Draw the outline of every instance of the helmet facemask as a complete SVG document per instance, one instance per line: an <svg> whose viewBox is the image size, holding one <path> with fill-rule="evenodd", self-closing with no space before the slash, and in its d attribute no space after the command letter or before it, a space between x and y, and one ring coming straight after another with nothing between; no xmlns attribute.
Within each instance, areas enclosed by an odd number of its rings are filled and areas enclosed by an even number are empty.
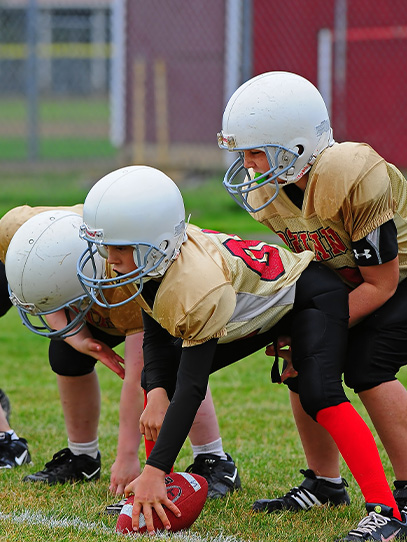
<svg viewBox="0 0 407 542"><path fill-rule="evenodd" d="M65 313L67 320L67 325L60 330L56 330L51 327L46 320L46 316L55 312L55 310L42 311L33 304L25 303L18 298L9 288L9 292L10 300L16 308L23 323L28 329L38 335L52 339L65 339L71 337L81 331L86 323L85 318L94 303L85 295L81 296L74 300L72 300L64 306Z"/></svg>
<svg viewBox="0 0 407 542"><path fill-rule="evenodd" d="M294 151L278 145L269 145L260 148L256 146L242 150L234 149L238 151L239 156L231 165L226 172L223 180L223 184L230 195L238 204L242 208L251 213L257 212L264 208L278 196L280 184L287 184L291 181L279 181L279 177L284 174L288 175L293 168L296 161L300 155ZM270 168L265 173L252 175L244 164L244 150L259 150L265 153ZM274 182L275 191L265 203L257 207L253 207L248 200L250 193L259 188ZM298 179L294 179L290 182L294 182Z"/></svg>
<svg viewBox="0 0 407 542"><path fill-rule="evenodd" d="M84 327L86 316L94 302L85 295L76 275L76 261L86 245L79 237L79 228L82 222L82 217L76 213L58 209L39 213L22 224L11 239L5 258L5 268L11 301L16 307L23 324L34 333L52 339L65 339L76 334ZM66 317L66 325L57 330L48 323L47 316L63 310ZM100 257L93 262L95 274L102 275L102 260Z"/></svg>
<svg viewBox="0 0 407 542"><path fill-rule="evenodd" d="M124 245L133 247L133 258L136 269L124 274L119 274L114 278L99 278L97 268L93 262L96 253L107 259L108 255L107 247L110 243L100 242L103 237L103 231L96 235L83 224L79 235L88 242L88 247L81 256L77 265L77 272L78 278L86 294L98 305L109 309L123 305L131 301L141 294L145 282L153 278L162 277L172 262L178 257L181 245L186 238L185 229L185 222L183 222L181 231L173 241L167 240L161 241L160 247L144 242ZM124 300L114 303L108 300L106 294L116 288L131 285L136 285L135 292ZM89 262L93 270L92 276L83 271ZM99 237L99 244L95 239Z"/></svg>
<svg viewBox="0 0 407 542"><path fill-rule="evenodd" d="M91 277L83 271L85 267L90 261L94 270L93 262L95 253L100 252L94 246L94 244L88 241L88 247L79 259L77 269L78 278L86 294L92 301L98 305L109 309L123 305L131 301L141 294L145 282L150 278L149 273L153 272L158 268L165 258L166 254L158 248L151 245L144 245L141 243L134 247L133 253L136 269L124 274L117 274L117 278L99 278L94 271ZM113 303L106 298L106 294L113 289L133 284L136 284L135 292L124 300L120 302ZM101 255L106 251L100 250Z"/></svg>
<svg viewBox="0 0 407 542"><path fill-rule="evenodd" d="M111 172L95 183L85 199L80 237L88 242L88 247L82 255L77 264L77 275L85 291L97 305L109 308L120 306L133 300L141 293L145 282L152 278L162 278L171 263L177 258L182 244L186 238L185 210L182 196L175 182L162 172L149 166L128 166ZM107 259L109 247L132 247L134 267L126 254L125 267L120 267L125 273L115 275L113 258L107 268L109 274L100 279L84 271L85 264L92 259L97 251ZM123 287L126 298L123 302L123 295L113 289Z"/></svg>
<svg viewBox="0 0 407 542"><path fill-rule="evenodd" d="M240 206L252 213L259 211L265 207L277 197L281 185L298 182L311 168L318 155L334 143L328 112L322 97L317 88L311 82L296 74L276 71L261 74L247 81L237 89L229 99L223 115L222 130L218 135L218 144L221 149L240 152L240 157L226 172L223 183L227 190ZM269 165L269 171L251 178L243 166L243 151L255 149L265 152ZM262 191L261 201L257 207L249 196L253 190L263 187L269 183L274 183L276 190ZM237 179L239 170L241 175L246 174L245 178Z"/></svg>

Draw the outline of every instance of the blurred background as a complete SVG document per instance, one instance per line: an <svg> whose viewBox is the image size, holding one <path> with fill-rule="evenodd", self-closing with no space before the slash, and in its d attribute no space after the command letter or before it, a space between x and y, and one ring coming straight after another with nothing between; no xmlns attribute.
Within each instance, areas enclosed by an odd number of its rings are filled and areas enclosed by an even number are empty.
<svg viewBox="0 0 407 542"><path fill-rule="evenodd" d="M370 144L387 160L407 169L406 97L407 93L407 0L221 0L0 0L0 157L2 170L91 169L103 172L132 163L144 163L169 171L211 173L223 171L228 157L217 146L216 135L220 128L223 109L232 92L247 79L264 71L285 70L301 74L318 86L330 111L336 140L364 141Z"/></svg>

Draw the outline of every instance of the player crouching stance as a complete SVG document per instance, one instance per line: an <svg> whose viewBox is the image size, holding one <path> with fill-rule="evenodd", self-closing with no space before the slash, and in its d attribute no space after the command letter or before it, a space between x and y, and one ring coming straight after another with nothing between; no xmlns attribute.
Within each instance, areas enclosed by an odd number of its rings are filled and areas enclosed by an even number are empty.
<svg viewBox="0 0 407 542"><path fill-rule="evenodd" d="M206 390L210 374L265 347L278 336L292 336L292 364L298 373L300 398L305 411L331 434L363 493L369 514L344 540L378 540L398 538L407 533L406 516L401 516L387 481L373 437L366 424L350 404L342 388L341 379L346 353L348 314L347 290L341 280L330 270L314 261L310 251L294 254L280 247L185 225L185 212L182 197L175 183L160 171L144 166L133 166L115 171L101 179L90 191L84 203L82 236L90 246L78 262L78 274L84 288L95 303L106 304L108 291L119 286L128 290L128 298L136 300L143 310L144 331L144 383L148 396L148 404L141 418L142 431L157 441L141 474L126 487L126 494L134 493L133 528L137 530L142 510L149 532L153 533L152 508L157 513L166 528L170 527L163 505L177 515L179 510L166 496L164 480L181 449ZM105 279L87 275L85 268L97 250L106 258L111 270ZM157 413L166 411L165 418Z"/></svg>
<svg viewBox="0 0 407 542"><path fill-rule="evenodd" d="M24 478L28 482L60 483L97 480L100 476L101 462L97 434L101 408L99 384L96 369L98 360L123 379L119 415L119 433L116 459L111 468L110 491L121 496L126 485L140 473L138 450L141 436L138 426L139 418L143 410L144 394L140 384L143 363L142 344L143 325L140 306L135 302L124 304L119 301L124 298L119 288L110 290L109 302L118 306L111 310L90 302L77 278L76 271L77 261L88 245L79 237L79 228L82 224L82 204L68 208L52 208L22 206L10 210L0 221L0 259L6 260L6 269L12 299L26 327L33 332L50 339L49 360L52 368L56 374L68 437L68 447L56 453L43 469ZM190 439L195 461L187 470L205 477L209 485L208 498L221 498L240 488L241 484L236 465L230 455L224 452L212 396L209 389L191 429ZM95 254L90 271L102 278L106 260ZM123 505L122 501L107 506L106 513L119 513ZM112 349L125 342L125 360ZM1 436L2 426L0 417L0 468L2 447ZM13 442L13 451L17 450L21 440Z"/></svg>

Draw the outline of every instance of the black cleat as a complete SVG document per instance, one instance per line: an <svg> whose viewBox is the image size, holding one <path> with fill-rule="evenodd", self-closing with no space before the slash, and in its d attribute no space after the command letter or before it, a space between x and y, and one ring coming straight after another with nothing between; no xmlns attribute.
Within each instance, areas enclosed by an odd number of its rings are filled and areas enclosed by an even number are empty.
<svg viewBox="0 0 407 542"><path fill-rule="evenodd" d="M101 459L99 451L96 460L85 454L75 455L67 448L55 453L51 461L46 463L44 469L33 474L24 477L23 481L48 483L50 485L61 483L81 481L92 481L100 479L101 463Z"/></svg>
<svg viewBox="0 0 407 542"><path fill-rule="evenodd" d="M0 469L12 468L26 464L31 462L31 458L29 453L27 441L22 438L12 440L10 433L0 432Z"/></svg>
<svg viewBox="0 0 407 542"><path fill-rule="evenodd" d="M342 478L342 483L338 484L321 479L317 479L313 471L301 469L300 471L306 478L299 487L294 487L282 497L273 499L263 499L255 501L252 508L255 512L262 512L271 513L275 511L288 510L295 512L326 504L336 506L345 504L350 505L350 498L345 488L349 486L346 480Z"/></svg>
<svg viewBox="0 0 407 542"><path fill-rule="evenodd" d="M199 454L195 459L193 464L187 467L186 471L203 476L208 481L208 498L212 499L225 497L228 493L241 489L241 482L237 468L231 456L227 454L227 460L222 460L219 456L212 454Z"/></svg>
<svg viewBox="0 0 407 542"><path fill-rule="evenodd" d="M6 417L7 421L9 422L10 415L11 413L11 408L10 401L8 397L5 392L1 389L0 390L0 405L2 408Z"/></svg>
<svg viewBox="0 0 407 542"><path fill-rule="evenodd" d="M394 484L395 488L393 492L394 497L397 503L400 512L405 511L403 512L407 513L407 481L394 481Z"/></svg>
<svg viewBox="0 0 407 542"><path fill-rule="evenodd" d="M336 539L336 542L379 541L383 542L393 540L406 540L407 532L407 517L402 513L402 522L393 517L393 508L379 504L370 503L366 503L366 508L368 512L368 516L366 516L361 520L356 528L352 530L343 538Z"/></svg>

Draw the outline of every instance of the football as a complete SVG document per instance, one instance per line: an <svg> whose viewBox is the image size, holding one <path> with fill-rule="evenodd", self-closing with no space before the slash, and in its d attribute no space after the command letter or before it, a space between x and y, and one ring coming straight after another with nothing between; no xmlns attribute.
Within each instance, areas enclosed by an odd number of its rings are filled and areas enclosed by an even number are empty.
<svg viewBox="0 0 407 542"><path fill-rule="evenodd" d="M208 485L205 478L196 474L181 472L172 472L166 476L165 480L168 498L175 503L181 513L181 517L176 517L170 510L165 509L166 513L171 524L170 532L174 532L189 528L199 516L206 500L208 489ZM139 527L139 531L132 530L132 516L134 496L129 496L119 515L116 526L116 532L127 534L141 534L147 531L143 514L140 514ZM156 531L163 530L163 524L153 509L153 523Z"/></svg>

